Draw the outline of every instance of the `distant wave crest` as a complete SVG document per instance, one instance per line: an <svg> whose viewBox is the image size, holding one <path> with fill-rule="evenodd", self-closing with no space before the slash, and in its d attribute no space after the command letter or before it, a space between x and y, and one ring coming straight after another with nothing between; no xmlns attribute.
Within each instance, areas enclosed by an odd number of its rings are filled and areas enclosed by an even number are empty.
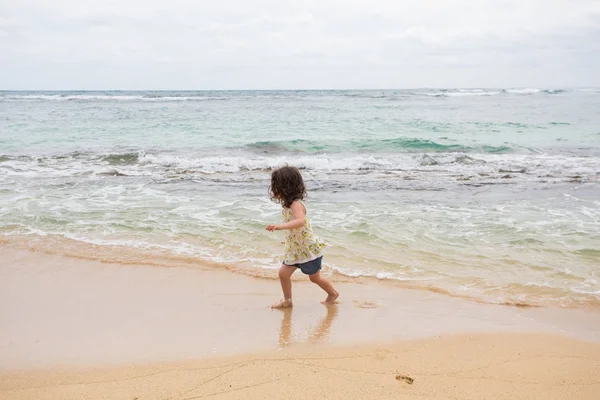
<svg viewBox="0 0 600 400"><path fill-rule="evenodd" d="M562 88L557 89L523 88L458 88L454 89L426 89L404 90L305 90L297 91L293 90L283 91L137 91L73 92L69 91L61 92L30 92L0 91L0 102L23 101L34 101L38 102L55 101L107 102L111 101L136 102L225 101L257 98L281 98L303 100L333 96L350 99L371 99L375 101L402 100L417 97L449 98L505 96L540 95L555 95L570 92L600 93L600 89L592 88L575 89L571 90Z"/></svg>

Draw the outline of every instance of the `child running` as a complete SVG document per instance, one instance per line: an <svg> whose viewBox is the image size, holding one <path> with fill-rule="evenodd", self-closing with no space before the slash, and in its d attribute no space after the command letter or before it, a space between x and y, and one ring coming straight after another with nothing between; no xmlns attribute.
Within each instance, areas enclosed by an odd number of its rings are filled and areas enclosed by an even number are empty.
<svg viewBox="0 0 600 400"><path fill-rule="evenodd" d="M303 200L306 196L306 189L300 172L296 167L285 166L272 172L269 193L271 198L282 205L282 224L271 224L266 227L267 231L286 230L285 251L283 263L279 271L279 277L284 297L282 301L273 305L272 308L287 308L293 306L291 276L299 268L304 274L308 275L310 280L322 288L329 295L322 303L326 305L334 305L339 294L327 280L320 273L322 261L322 251L327 245L313 233L310 220Z"/></svg>

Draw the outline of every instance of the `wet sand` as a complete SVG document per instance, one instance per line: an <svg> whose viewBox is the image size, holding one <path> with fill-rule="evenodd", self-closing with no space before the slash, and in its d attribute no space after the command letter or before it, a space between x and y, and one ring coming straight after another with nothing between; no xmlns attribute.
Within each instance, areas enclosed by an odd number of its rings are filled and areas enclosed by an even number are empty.
<svg viewBox="0 0 600 400"><path fill-rule="evenodd" d="M319 303L325 295L306 279L294 282L295 309L286 311L270 310L269 305L281 297L276 280L259 279L210 268L169 268L121 265L62 257L4 246L0 250L0 398L55 398L176 399L210 397L225 398L415 398L423 396L434 398L589 398L600 389L597 372L600 368L600 313L595 310L492 306L418 290L403 290L385 283L335 283L342 295L340 304L329 309ZM411 384L395 375L406 374L416 380Z"/></svg>

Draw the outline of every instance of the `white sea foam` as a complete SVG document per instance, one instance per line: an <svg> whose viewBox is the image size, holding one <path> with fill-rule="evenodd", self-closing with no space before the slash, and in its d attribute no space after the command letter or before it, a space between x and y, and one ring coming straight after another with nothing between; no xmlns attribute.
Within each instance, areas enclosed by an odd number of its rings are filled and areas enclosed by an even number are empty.
<svg viewBox="0 0 600 400"><path fill-rule="evenodd" d="M458 91L454 92L446 91L448 92L420 93L423 95L434 97L458 97L481 96L494 96L502 93L498 91L491 91L489 92L481 90L482 91Z"/></svg>
<svg viewBox="0 0 600 400"><path fill-rule="evenodd" d="M253 158L243 157L219 156L196 158L190 158L177 156L145 154L140 159L141 164L155 164L167 167L174 167L184 169L193 169L206 174L238 172L242 170L268 170L282 166L289 162L289 157L257 157ZM367 156L345 157L330 157L323 155L314 156L294 157L294 166L311 170L334 171L385 168L392 168L397 167L392 160L383 157ZM405 159L410 160L410 156Z"/></svg>
<svg viewBox="0 0 600 400"><path fill-rule="evenodd" d="M409 175L421 183L441 178L451 181L468 177L480 181L510 176L511 181L576 180L583 182L595 182L599 181L600 159L593 157L582 157L554 154L495 154L491 153L471 154L453 153L433 153L362 155L349 156L341 154L328 155L323 154L296 156L292 164L315 175L315 179L322 179L325 174L344 173L348 180L369 181L375 176L385 174L402 177ZM136 160L124 165L110 165L101 158L93 156L85 158L65 158L47 159L41 162L36 159L22 160L10 160L0 163L0 178L5 179L34 178L49 178L54 179L90 176L105 179L113 179L124 182L136 177L151 179L180 179L186 176L196 179L214 175L224 182L247 181L249 174L263 181L268 175L268 171L289 163L290 157L277 157L259 156L250 154L237 156L225 155L216 155L204 157L141 152ZM18 185L26 185L25 180ZM382 180L382 185L389 181Z"/></svg>
<svg viewBox="0 0 600 400"><path fill-rule="evenodd" d="M189 94L185 92L106 92L71 93L67 92L49 93L14 93L8 92L0 95L0 101L123 101L160 102L205 101L235 100L236 96L220 92ZM408 91L401 94L383 92L379 94L362 93L346 94L345 97L370 99L389 98L405 98L412 95L436 97L494 96L502 93L526 95L538 93L542 91L550 93L562 93L564 89L510 88L499 90L494 90L477 88L473 89L464 89L459 88L434 92L414 92ZM275 100L279 99L286 100L309 98L313 100L335 97L335 95L327 92L304 93L300 96L289 93L284 95L277 92L249 93L245 95L254 98L266 98ZM599 88L578 88L577 92L600 92Z"/></svg>
<svg viewBox="0 0 600 400"><path fill-rule="evenodd" d="M101 101L104 100L125 101L138 100L143 98L143 96L133 95L75 95L53 94L44 95L40 94L36 94L34 95L8 95L0 97L0 100L28 100L33 101L37 100L52 101L86 100L97 100Z"/></svg>
<svg viewBox="0 0 600 400"><path fill-rule="evenodd" d="M541 89L533 88L516 88L512 89L505 89L505 92L511 94L517 94L526 95L535 94L541 92Z"/></svg>
<svg viewBox="0 0 600 400"><path fill-rule="evenodd" d="M231 98L224 96L213 96L209 95L189 96L149 95L111 94L13 94L0 96L0 101L136 101L157 102L180 101L196 101L219 100L227 100Z"/></svg>

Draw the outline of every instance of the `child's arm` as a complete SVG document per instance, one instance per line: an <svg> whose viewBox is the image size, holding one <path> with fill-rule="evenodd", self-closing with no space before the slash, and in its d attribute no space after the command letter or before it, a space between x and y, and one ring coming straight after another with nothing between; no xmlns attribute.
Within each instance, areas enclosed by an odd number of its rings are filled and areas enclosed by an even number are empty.
<svg viewBox="0 0 600 400"><path fill-rule="evenodd" d="M274 224L268 225L266 229L269 231L289 229L297 229L303 227L305 224L305 210L303 205L298 201L294 201L291 206L292 213L294 218L293 220L287 223L283 224Z"/></svg>

